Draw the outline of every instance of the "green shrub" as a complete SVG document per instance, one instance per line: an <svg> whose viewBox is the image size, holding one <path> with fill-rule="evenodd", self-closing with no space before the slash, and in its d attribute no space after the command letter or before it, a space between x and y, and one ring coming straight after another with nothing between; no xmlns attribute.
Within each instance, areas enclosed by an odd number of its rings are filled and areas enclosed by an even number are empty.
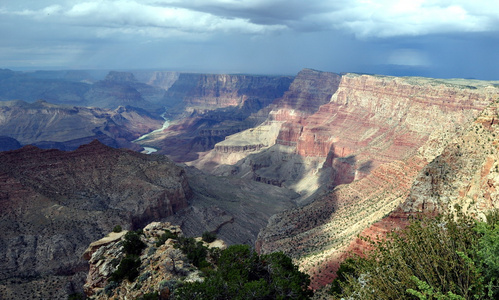
<svg viewBox="0 0 499 300"><path fill-rule="evenodd" d="M146 247L146 244L140 239L140 235L136 232L132 231L128 231L125 235L123 243L124 252L127 254L136 255L140 255L141 251Z"/></svg>
<svg viewBox="0 0 499 300"><path fill-rule="evenodd" d="M178 246L181 250L187 257L192 264L198 268L207 266L206 257L208 252L208 248L204 246L202 242L196 242L194 238L178 237Z"/></svg>
<svg viewBox="0 0 499 300"><path fill-rule="evenodd" d="M341 265L330 292L338 298L367 299L494 299L499 295L499 230L499 214L494 212L489 214L487 223L477 221L460 213L456 215L447 214L433 218L414 219L406 229L388 235L386 239L379 241L370 241L373 248L362 257L356 256L347 260Z"/></svg>
<svg viewBox="0 0 499 300"><path fill-rule="evenodd" d="M215 241L217 237L215 233L206 231L202 234L202 240L208 243L211 243Z"/></svg>
<svg viewBox="0 0 499 300"><path fill-rule="evenodd" d="M165 233L164 233L159 237L157 242L156 243L156 247L160 247L162 245L169 239L177 239L177 235L168 230L166 230Z"/></svg>
<svg viewBox="0 0 499 300"><path fill-rule="evenodd" d="M128 279L132 283L139 274L138 268L140 267L141 263L140 258L135 255L128 255L123 259L118 266L117 270L112 273L110 277L110 281L120 282L124 279Z"/></svg>
<svg viewBox="0 0 499 300"><path fill-rule="evenodd" d="M122 227L119 225L115 225L117 226L113 227L113 232L118 233L122 231Z"/></svg>
<svg viewBox="0 0 499 300"><path fill-rule="evenodd" d="M209 272L204 282L187 283L175 291L176 299L299 299L308 299L314 294L308 287L310 280L307 275L299 271L290 258L281 252L260 256L246 245L233 245L222 251L216 269Z"/></svg>

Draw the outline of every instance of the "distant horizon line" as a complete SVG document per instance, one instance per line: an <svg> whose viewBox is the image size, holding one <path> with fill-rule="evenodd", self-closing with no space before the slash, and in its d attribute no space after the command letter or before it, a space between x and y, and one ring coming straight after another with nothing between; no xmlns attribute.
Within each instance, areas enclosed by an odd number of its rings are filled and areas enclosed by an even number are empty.
<svg viewBox="0 0 499 300"><path fill-rule="evenodd" d="M399 75L360 71L337 72L337 71L322 70L311 67L304 67L294 73L290 73L284 72L280 73L276 72L265 72L221 71L207 71L191 69L171 68L108 68L82 68L58 67L0 67L0 69L9 70L17 72L23 72L27 73L40 71L53 72L76 71L101 72L104 77L110 72L114 71L119 72L175 72L189 74L216 74L239 75L249 75L272 76L291 76L295 77L299 72L309 69L321 72L340 74L338 75L352 74L394 77L418 77L434 79L457 79L474 80L495 82L499 82L499 78L495 79L485 79L473 77L460 77L456 76L440 77L429 76L410 74Z"/></svg>

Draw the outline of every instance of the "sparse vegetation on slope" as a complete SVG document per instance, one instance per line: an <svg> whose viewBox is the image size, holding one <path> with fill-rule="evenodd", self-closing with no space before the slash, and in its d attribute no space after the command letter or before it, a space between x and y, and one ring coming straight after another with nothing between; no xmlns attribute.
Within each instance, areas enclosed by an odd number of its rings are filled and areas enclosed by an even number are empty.
<svg viewBox="0 0 499 300"><path fill-rule="evenodd" d="M499 266L497 259L499 252L499 213L495 211L488 213L486 222L481 222L461 213L441 215L434 218L413 219L408 227L400 231L389 234L386 239L377 241L370 240L373 249L362 257L358 256L346 260L341 266L337 274L338 278L332 284L331 293L339 298L358 299L496 299L499 294Z"/></svg>

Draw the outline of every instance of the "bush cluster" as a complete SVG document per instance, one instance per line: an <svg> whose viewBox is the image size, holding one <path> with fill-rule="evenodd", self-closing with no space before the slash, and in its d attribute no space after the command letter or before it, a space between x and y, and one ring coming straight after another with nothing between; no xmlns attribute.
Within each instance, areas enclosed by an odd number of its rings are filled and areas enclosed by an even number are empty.
<svg viewBox="0 0 499 300"><path fill-rule="evenodd" d="M234 245L222 251L216 269L208 274L207 278L202 282L188 283L175 290L175 299L298 299L308 299L314 294L308 287L310 283L308 275L300 272L289 257L280 252L260 256L246 245Z"/></svg>
<svg viewBox="0 0 499 300"><path fill-rule="evenodd" d="M123 248L126 255L119 264L117 269L112 273L110 277L110 281L120 282L124 279L128 279L132 283L139 274L138 268L140 267L141 263L139 256L146 245L140 238L140 232L130 231L125 234L123 244Z"/></svg>
<svg viewBox="0 0 499 300"><path fill-rule="evenodd" d="M481 222L461 213L441 215L435 218L424 218L414 219L406 229L389 234L386 239L379 241L368 240L374 248L363 256L356 256L346 260L340 267L337 273L338 277L332 284L331 293L338 298L361 299L497 299L499 295L499 214L495 211L488 214L486 222Z"/></svg>
<svg viewBox="0 0 499 300"><path fill-rule="evenodd" d="M207 231L202 234L202 240L208 243L211 243L215 241L217 237L215 233Z"/></svg>
<svg viewBox="0 0 499 300"><path fill-rule="evenodd" d="M168 230L166 230L158 239L156 243L156 247L160 247L162 245L169 239L177 239L177 235Z"/></svg>
<svg viewBox="0 0 499 300"><path fill-rule="evenodd" d="M177 247L179 247L181 251L185 254L191 263L198 268L202 268L206 267L210 265L206 259L208 252L208 248L204 246L202 242L198 242L193 238L179 237Z"/></svg>

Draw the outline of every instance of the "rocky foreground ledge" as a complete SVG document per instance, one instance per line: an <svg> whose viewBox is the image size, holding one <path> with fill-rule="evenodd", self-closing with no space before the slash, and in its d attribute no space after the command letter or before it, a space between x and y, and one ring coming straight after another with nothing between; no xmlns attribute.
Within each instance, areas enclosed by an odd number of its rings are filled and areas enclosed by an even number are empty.
<svg viewBox="0 0 499 300"><path fill-rule="evenodd" d="M203 280L201 273L195 266L188 262L187 256L175 247L176 240L171 238L166 239L162 245L157 244L167 232L179 237L183 237L183 233L180 227L169 223L153 222L146 226L140 236L140 240L146 245L139 254L140 264L137 275L134 280L125 279L120 282L111 281L113 274L118 270L120 262L124 260L126 256L124 249L125 237L128 231L113 232L101 239L90 244L83 256L90 263L90 268L84 288L84 292L89 299L138 299L146 295L156 293L163 299L168 299L173 288L180 282L191 282ZM221 240L216 240L211 243L202 242L206 247L213 248L226 249L226 243ZM201 241L201 237L196 240Z"/></svg>

